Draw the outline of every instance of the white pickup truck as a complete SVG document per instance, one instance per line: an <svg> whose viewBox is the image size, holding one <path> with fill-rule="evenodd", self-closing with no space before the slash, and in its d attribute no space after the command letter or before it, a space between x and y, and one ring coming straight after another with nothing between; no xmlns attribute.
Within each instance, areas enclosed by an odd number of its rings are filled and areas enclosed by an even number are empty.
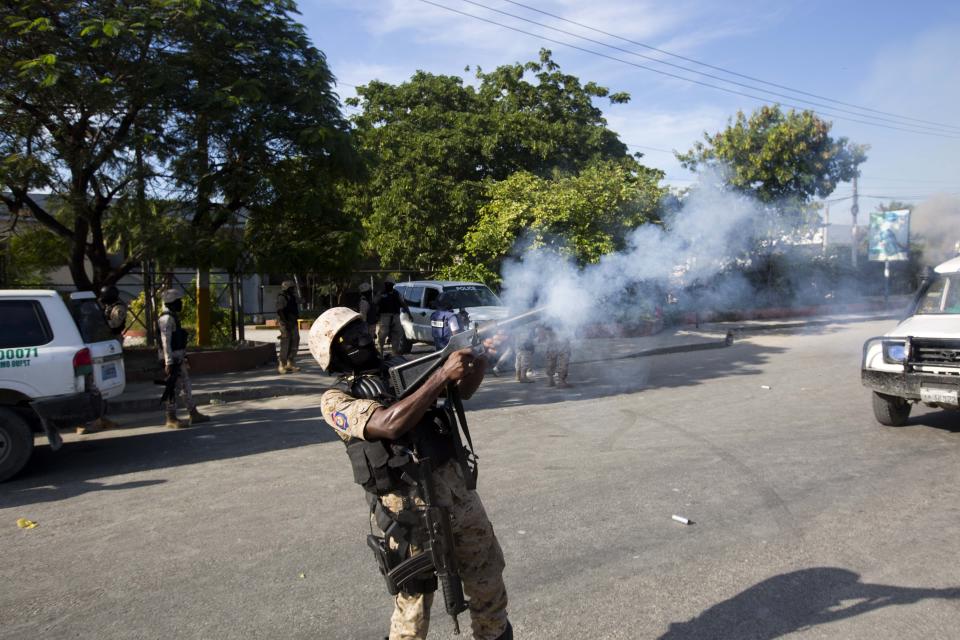
<svg viewBox="0 0 960 640"><path fill-rule="evenodd" d="M125 375L121 343L110 333L101 308L92 292L74 292L65 300L54 290L1 290L0 295L0 481L11 478L25 466L33 451L35 434L45 433L52 448L56 451L62 443L58 429L62 427L75 427L104 415L105 400L120 395L125 388Z"/></svg>
<svg viewBox="0 0 960 640"><path fill-rule="evenodd" d="M900 426L906 423L913 404L920 402L932 407L960 410L960 284L960 256L937 266L924 280L911 306L909 315L887 334L867 340L864 345L861 372L862 383L873 390L873 408L876 419L883 425Z"/></svg>

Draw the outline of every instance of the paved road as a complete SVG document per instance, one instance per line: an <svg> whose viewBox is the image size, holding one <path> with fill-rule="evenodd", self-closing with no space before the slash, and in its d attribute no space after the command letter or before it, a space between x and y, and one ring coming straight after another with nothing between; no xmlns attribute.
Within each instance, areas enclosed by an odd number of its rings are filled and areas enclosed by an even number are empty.
<svg viewBox="0 0 960 640"><path fill-rule="evenodd" d="M471 403L471 423L482 460L480 490L505 549L512 615L518 638L658 638L662 640L806 638L957 638L960 621L960 535L960 415L919 409L907 427L892 430L875 424L857 372L862 339L883 332L888 321L752 335L728 349L592 364L573 371L576 388L566 392L492 378ZM216 424L177 433L146 427L74 439L56 456L43 449L27 475L0 488L0 638L274 638L373 639L383 637L390 605L363 542L366 511L341 447L316 417L316 396L212 406ZM438 606L432 638L452 638L451 624ZM17 530L17 517L36 519L38 529ZM687 527L671 520L675 513L695 522Z"/></svg>

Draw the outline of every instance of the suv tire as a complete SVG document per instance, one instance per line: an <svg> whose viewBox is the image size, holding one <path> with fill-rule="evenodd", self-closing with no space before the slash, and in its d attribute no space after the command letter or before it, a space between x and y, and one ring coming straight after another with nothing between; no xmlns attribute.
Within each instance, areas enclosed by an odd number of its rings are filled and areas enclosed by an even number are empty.
<svg viewBox="0 0 960 640"><path fill-rule="evenodd" d="M0 407L0 483L18 474L30 459L34 446L34 435L27 421L13 409L5 407Z"/></svg>
<svg viewBox="0 0 960 640"><path fill-rule="evenodd" d="M882 425L898 427L906 424L912 408L910 403L904 399L899 397L873 392L872 397L872 402L874 414L877 421Z"/></svg>

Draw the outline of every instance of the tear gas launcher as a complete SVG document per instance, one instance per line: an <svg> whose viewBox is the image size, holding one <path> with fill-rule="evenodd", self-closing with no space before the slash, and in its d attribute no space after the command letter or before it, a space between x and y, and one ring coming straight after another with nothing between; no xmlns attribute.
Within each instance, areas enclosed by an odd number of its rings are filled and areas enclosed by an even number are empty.
<svg viewBox="0 0 960 640"><path fill-rule="evenodd" d="M403 399L417 390L429 377L433 372L440 368L451 354L466 348L471 348L477 356L484 354L483 340L502 332L507 333L516 327L540 320L544 314L546 307L540 307L506 319L489 321L453 335L444 349L409 361L393 367L389 371L391 384L398 399Z"/></svg>

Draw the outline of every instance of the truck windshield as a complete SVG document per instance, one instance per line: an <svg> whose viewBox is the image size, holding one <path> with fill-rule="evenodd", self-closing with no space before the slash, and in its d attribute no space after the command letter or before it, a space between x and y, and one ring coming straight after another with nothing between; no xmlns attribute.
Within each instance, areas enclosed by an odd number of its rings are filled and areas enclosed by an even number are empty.
<svg viewBox="0 0 960 640"><path fill-rule="evenodd" d="M96 300L88 298L79 300L73 299L68 300L68 305L85 344L109 341L116 339L111 332L106 322L103 311Z"/></svg>
<svg viewBox="0 0 960 640"><path fill-rule="evenodd" d="M479 285L458 285L454 286L449 286L444 288L444 294L450 301L453 308L488 306L502 306L502 302L487 287Z"/></svg>
<svg viewBox="0 0 960 640"><path fill-rule="evenodd" d="M916 314L951 314L960 315L960 274L953 274L940 277L932 282L922 297L917 308Z"/></svg>

